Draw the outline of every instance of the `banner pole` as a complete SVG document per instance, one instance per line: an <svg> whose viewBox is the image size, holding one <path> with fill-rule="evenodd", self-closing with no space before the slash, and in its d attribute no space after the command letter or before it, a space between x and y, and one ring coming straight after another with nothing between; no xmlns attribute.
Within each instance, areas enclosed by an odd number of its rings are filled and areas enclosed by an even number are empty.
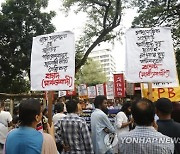
<svg viewBox="0 0 180 154"><path fill-rule="evenodd" d="M148 99L152 101L152 82L148 82Z"/></svg>
<svg viewBox="0 0 180 154"><path fill-rule="evenodd" d="M52 91L48 91L48 122L51 127L52 121Z"/></svg>

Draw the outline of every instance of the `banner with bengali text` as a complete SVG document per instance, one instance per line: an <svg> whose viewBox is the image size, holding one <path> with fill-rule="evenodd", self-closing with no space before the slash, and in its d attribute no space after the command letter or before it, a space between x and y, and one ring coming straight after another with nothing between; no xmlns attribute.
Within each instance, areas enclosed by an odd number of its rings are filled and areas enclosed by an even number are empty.
<svg viewBox="0 0 180 154"><path fill-rule="evenodd" d="M40 91L61 90L73 90L74 88L75 63L75 45L74 34L71 32L67 31L65 32L60 32L43 35L38 36L33 38L32 50L31 57L31 90L36 91Z"/></svg>
<svg viewBox="0 0 180 154"><path fill-rule="evenodd" d="M171 35L171 29L166 27L157 27L153 28L133 28L129 29L126 33L126 54L125 77L127 81L132 83L147 82L175 82L176 80L176 72L175 55L173 47L173 43Z"/></svg>
<svg viewBox="0 0 180 154"><path fill-rule="evenodd" d="M124 78L123 73L120 74L113 74L114 78L114 91L115 95L114 93L115 97L122 97L120 98L125 97L125 82Z"/></svg>

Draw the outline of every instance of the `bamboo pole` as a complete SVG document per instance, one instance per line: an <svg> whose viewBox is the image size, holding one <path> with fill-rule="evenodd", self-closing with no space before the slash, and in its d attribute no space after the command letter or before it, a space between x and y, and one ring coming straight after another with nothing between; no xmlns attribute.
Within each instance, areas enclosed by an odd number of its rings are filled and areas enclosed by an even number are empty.
<svg viewBox="0 0 180 154"><path fill-rule="evenodd" d="M48 91L48 122L51 127L52 121L52 94L53 92L52 91Z"/></svg>
<svg viewBox="0 0 180 154"><path fill-rule="evenodd" d="M152 82L149 82L148 85L148 99L152 101L152 97L153 99L152 94Z"/></svg>

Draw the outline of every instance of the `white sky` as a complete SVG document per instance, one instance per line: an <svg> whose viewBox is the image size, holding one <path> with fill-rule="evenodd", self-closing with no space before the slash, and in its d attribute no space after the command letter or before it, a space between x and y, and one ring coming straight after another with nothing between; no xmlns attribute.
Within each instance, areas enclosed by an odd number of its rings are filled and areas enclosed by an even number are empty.
<svg viewBox="0 0 180 154"><path fill-rule="evenodd" d="M56 31L60 31L69 30L75 33L75 38L79 38L78 37L81 33L81 31L83 27L86 20L86 18L85 14L81 13L77 14L74 14L72 10L68 15L68 17L65 17L65 13L64 15L60 10L61 5L61 1L59 0L49 0L49 4L47 9L46 9L47 11L51 10L56 12L57 14L53 20L52 21L56 28ZM124 36L122 36L122 41L116 41L114 47L113 51L116 64L117 72L119 72L124 71L125 55L125 49ZM123 32L124 32L130 27L134 17L136 14L136 9L130 9L126 11L125 10L125 14L122 18L121 27L123 26ZM0 0L0 3L4 2L6 0ZM104 47L109 46L111 46L106 44Z"/></svg>

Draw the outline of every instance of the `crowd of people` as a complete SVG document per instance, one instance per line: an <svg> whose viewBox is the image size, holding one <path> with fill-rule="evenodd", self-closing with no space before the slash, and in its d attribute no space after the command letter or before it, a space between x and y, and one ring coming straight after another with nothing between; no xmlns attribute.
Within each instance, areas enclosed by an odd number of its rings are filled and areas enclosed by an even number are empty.
<svg viewBox="0 0 180 154"><path fill-rule="evenodd" d="M105 96L99 94L93 101L93 103L79 101L71 99L66 101L64 98L57 101L54 106L53 111L52 124L48 124L48 110L36 99L28 99L21 102L17 108L16 106L14 111L15 115L12 117L10 113L4 110L4 102L0 100L0 154L70 154L146 154L180 154L180 123L173 120L171 116L173 111L173 103L167 98L161 98L154 102L145 98L124 102L124 103L116 101L116 107L114 107L112 102L109 102ZM84 108L88 109L92 109L90 128L88 126L85 119L80 116ZM114 123L111 122L108 117L108 110L119 108L120 110L114 118Z"/></svg>

